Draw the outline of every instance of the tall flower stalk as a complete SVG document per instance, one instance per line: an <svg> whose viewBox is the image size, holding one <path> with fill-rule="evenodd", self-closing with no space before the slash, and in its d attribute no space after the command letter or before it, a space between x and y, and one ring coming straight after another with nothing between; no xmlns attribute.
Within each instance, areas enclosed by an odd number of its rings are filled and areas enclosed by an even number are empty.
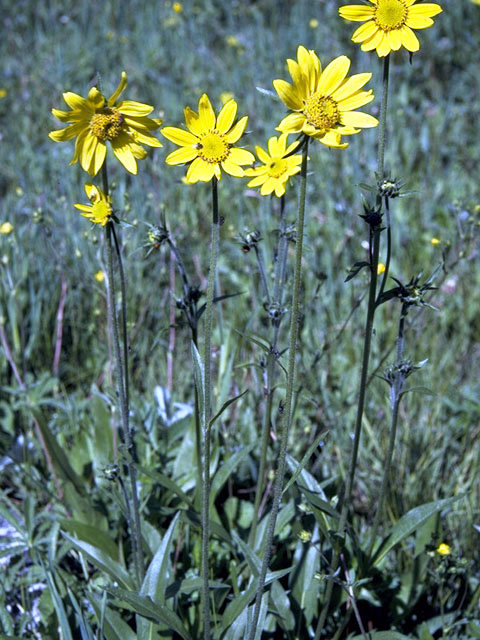
<svg viewBox="0 0 480 640"><path fill-rule="evenodd" d="M304 136L302 155L300 196L297 219L297 234L294 277L289 339L289 351L287 385L280 437L281 445L276 467L273 500L268 523L262 565L259 578L253 617L248 638L254 640L259 617L265 581L271 557L274 532L281 499L285 472L288 438L292 420L293 394L295 375L296 346L298 333L299 304L301 279L301 268L303 249L303 240L307 176L308 142L309 138Z"/></svg>
<svg viewBox="0 0 480 640"><path fill-rule="evenodd" d="M243 177L245 173L242 165L251 164L254 160L253 154L247 150L233 147L243 134L249 117L245 116L235 123L237 104L233 99L228 101L217 116L207 95L203 93L198 104L198 113L186 106L184 113L187 130L175 127L165 127L162 131L164 137L181 147L167 155L166 161L168 165L189 164L185 180L191 184L199 182L212 182L212 216L210 262L205 315L204 362L203 384L197 393L203 395L202 446L202 503L201 508L202 540L201 544L203 636L205 640L210 640L211 632L211 616L209 598L209 568L208 564L209 546L210 457L210 442L212 415L212 388L211 345L213 325L213 310L217 260L219 251L220 221L218 206L218 182L223 171L235 177Z"/></svg>
<svg viewBox="0 0 480 640"><path fill-rule="evenodd" d="M138 585L142 584L144 576L144 564L139 503L137 487L137 477L134 462L134 451L133 434L129 418L129 387L128 364L128 350L126 330L126 285L120 249L114 227L114 222L110 219L105 226L105 231L107 255L108 294L109 302L107 306L109 318L109 324L112 335L112 341L118 397L119 399L122 430L122 439L125 445L126 453L126 460L131 488L131 507L127 504L127 511L129 515L131 532L134 550L134 559L136 576ZM114 242L121 276L123 347L123 360L121 351L118 319L116 311L113 258L113 246ZM109 188L106 161L102 168L103 187L105 195L109 197Z"/></svg>

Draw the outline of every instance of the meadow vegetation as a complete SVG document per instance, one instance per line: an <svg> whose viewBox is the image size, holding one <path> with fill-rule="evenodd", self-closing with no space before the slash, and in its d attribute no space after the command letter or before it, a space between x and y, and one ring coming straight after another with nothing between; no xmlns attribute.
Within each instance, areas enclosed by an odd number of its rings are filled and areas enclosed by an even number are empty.
<svg viewBox="0 0 480 640"><path fill-rule="evenodd" d="M225 408L211 428L208 565L208 598L202 602L202 491L195 408L201 395L212 212L210 184L185 184L185 168L167 166L164 159L176 147L156 130L163 147L150 149L132 176L109 154L108 173L126 279L126 335L129 357L129 417L135 446L123 444L112 335L108 321L108 255L105 229L84 219L73 205L85 201L84 181L95 181L76 164L69 167L75 142L54 143L47 134L61 126L51 115L66 90L85 96L93 85L110 97L125 70L129 83L124 97L156 106L152 117L163 119L163 126L183 127L185 105L195 108L205 92L217 113L232 96L249 122L239 147L265 147L287 110L271 86L273 79L288 77L285 59L296 59L298 45L315 50L324 65L341 54L351 58L350 74L370 72L375 100L363 109L379 119L382 93L382 59L350 41L355 25L339 18L337 0L186 0L182 4L153 0L88 2L20 0L2 12L0 95L0 257L1 280L0 343L0 634L1 638L254 640L367 638L374 640L480 639L480 413L478 364L480 349L478 242L480 221L478 98L480 94L480 7L469 0L445 0L433 27L419 32L422 48L410 58L406 50L391 53L385 176L401 182L401 197L390 198L393 249L386 292L416 279L429 285L410 301L396 289L375 312L361 437L351 497L344 503L357 409L369 286L369 226L360 216L376 208L378 127L348 137L349 149L330 149L310 139L297 343L285 480L264 594L259 593L256 623L254 609L266 540L289 376L289 332L294 276L300 174L290 179L284 202L224 173L218 185L220 247L212 302L212 415ZM398 420L383 510L376 516L389 445L395 378L400 360L410 375L396 408ZM269 367L275 369L263 490L255 508ZM136 474L144 567L139 570L132 530L130 464ZM273 293L280 255L287 257L283 298L277 309L268 304L264 282ZM405 343L399 359L397 336L402 308ZM114 305L121 317L121 289L117 271ZM379 262L387 261L383 230ZM346 527L337 528L346 505ZM206 605L212 619L205 634Z"/></svg>

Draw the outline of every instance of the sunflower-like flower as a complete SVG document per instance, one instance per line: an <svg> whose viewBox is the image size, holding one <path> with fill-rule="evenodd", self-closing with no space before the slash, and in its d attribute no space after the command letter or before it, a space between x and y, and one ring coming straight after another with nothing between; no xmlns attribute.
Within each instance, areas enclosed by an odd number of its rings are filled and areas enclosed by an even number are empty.
<svg viewBox="0 0 480 640"><path fill-rule="evenodd" d="M105 194L102 190L88 181L85 185L85 190L87 197L91 202L92 204L88 205L80 204L74 204L75 208L83 212L82 215L93 223L105 226L112 215L111 198Z"/></svg>
<svg viewBox="0 0 480 640"><path fill-rule="evenodd" d="M317 139L323 144L330 147L345 148L347 143L341 143L341 136L359 133L361 128L378 126L378 120L370 115L354 110L371 102L374 98L372 90L360 90L371 78L371 73L357 74L347 78L351 61L345 56L337 57L322 70L320 60L314 51L299 46L297 52L297 62L291 59L286 60L293 81L293 85L281 79L273 80L273 86L282 100L293 112L285 117L276 129L286 133L302 133Z"/></svg>
<svg viewBox="0 0 480 640"><path fill-rule="evenodd" d="M234 124L237 110L237 103L232 98L224 105L217 118L207 95L203 93L198 104L198 114L187 106L184 111L186 124L188 131L175 127L165 127L160 131L167 139L181 147L167 155L166 164L173 165L191 163L187 171L186 178L187 182L192 184L199 181L208 182L215 176L219 180L221 176L221 170L235 177L243 177L245 172L242 166L252 164L255 158L252 152L231 146L243 135L249 116L244 116Z"/></svg>
<svg viewBox="0 0 480 640"><path fill-rule="evenodd" d="M287 146L288 133L283 133L278 137L274 136L269 139L268 144L268 154L261 146L256 146L256 152L259 159L263 164L262 166L245 169L245 175L254 178L248 182L248 187L256 187L261 186L260 192L262 196L267 196L274 192L278 198L285 194L285 187L286 183L290 177L300 172L300 167L302 160L302 156L298 154L291 155L294 150L298 147L300 141L296 141Z"/></svg>
<svg viewBox="0 0 480 640"><path fill-rule="evenodd" d="M387 55L393 50L399 50L402 46L411 52L417 52L420 47L419 41L413 30L428 28L434 24L432 17L444 11L439 4L426 2L416 5L417 0L368 0L374 6L358 5L349 5L339 8L339 14L346 20L366 23L356 30L352 37L353 42L361 44L362 51L370 51L375 49L379 58Z"/></svg>
<svg viewBox="0 0 480 640"><path fill-rule="evenodd" d="M126 100L116 103L127 84L127 74L123 71L120 83L108 101L96 87L91 88L86 99L72 92L63 93L63 98L72 111L52 110L53 115L61 121L71 124L65 128L50 132L49 137L56 142L69 140L76 137L75 152L70 165L80 161L82 168L92 176L96 175L104 163L107 150L106 143L109 141L115 155L128 172L137 174L137 159L142 159L148 154L142 145L161 148L162 144L150 132L161 126L162 120L148 117L155 107L139 102Z"/></svg>

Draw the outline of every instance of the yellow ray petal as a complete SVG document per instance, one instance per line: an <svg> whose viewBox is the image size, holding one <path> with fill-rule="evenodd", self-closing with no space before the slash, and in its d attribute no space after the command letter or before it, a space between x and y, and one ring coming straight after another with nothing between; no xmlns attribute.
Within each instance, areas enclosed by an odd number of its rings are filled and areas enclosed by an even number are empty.
<svg viewBox="0 0 480 640"><path fill-rule="evenodd" d="M237 177L244 177L244 170L234 162L230 160L230 157L225 160L221 162L221 166L224 171L230 175Z"/></svg>
<svg viewBox="0 0 480 640"><path fill-rule="evenodd" d="M165 162L169 165L174 165L187 163L193 160L197 157L198 150L186 147L183 147L172 152L166 157Z"/></svg>
<svg viewBox="0 0 480 640"><path fill-rule="evenodd" d="M203 94L199 101L198 108L199 110L198 114L202 129L203 132L206 132L214 128L216 120L214 111L210 101L207 94Z"/></svg>
<svg viewBox="0 0 480 640"><path fill-rule="evenodd" d="M148 116L155 108L152 106L134 101L129 101L125 100L118 104L116 107L122 114L132 116Z"/></svg>
<svg viewBox="0 0 480 640"><path fill-rule="evenodd" d="M187 146L192 147L198 143L198 138L191 133L182 129L175 127L164 127L161 131L162 135L169 140L174 143L181 146Z"/></svg>
<svg viewBox="0 0 480 640"><path fill-rule="evenodd" d="M236 164L241 165L246 165L251 164L255 161L255 157L251 152L245 149L236 148L232 148L229 153L228 160Z"/></svg>
<svg viewBox="0 0 480 640"><path fill-rule="evenodd" d="M341 113L341 124L352 127L360 127L365 128L374 127L378 125L378 120L372 116L368 114L362 112L354 111L349 112Z"/></svg>
<svg viewBox="0 0 480 640"><path fill-rule="evenodd" d="M362 73L351 76L344 81L336 91L332 94L332 98L338 102L350 96L358 91L362 87L371 79L372 75L371 73Z"/></svg>
<svg viewBox="0 0 480 640"><path fill-rule="evenodd" d="M187 171L186 177L188 182L193 184L199 181L207 182L211 180L215 173L215 165L206 162L200 158L196 158L190 165Z"/></svg>
<svg viewBox="0 0 480 640"><path fill-rule="evenodd" d="M112 141L112 148L114 153L117 158L127 171L135 175L137 174L137 165L136 160L129 146L127 138L120 135L119 137Z"/></svg>
<svg viewBox="0 0 480 640"><path fill-rule="evenodd" d="M349 5L339 8L339 13L341 17L347 20L352 21L364 21L373 18L374 14L374 8L365 6L357 5Z"/></svg>
<svg viewBox="0 0 480 640"><path fill-rule="evenodd" d="M369 103L374 99L374 94L370 91L360 91L343 100L338 102L338 106L341 112L346 111L350 111L356 109Z"/></svg>
<svg viewBox="0 0 480 640"><path fill-rule="evenodd" d="M238 141L243 134L245 130L248 120L248 116L244 116L239 120L229 132L225 134L225 139L229 144L233 144Z"/></svg>
<svg viewBox="0 0 480 640"><path fill-rule="evenodd" d="M121 75L121 79L119 84L117 88L113 94L111 96L108 101L108 106L113 106L118 98L124 90L127 84L127 74L123 71Z"/></svg>
<svg viewBox="0 0 480 640"><path fill-rule="evenodd" d="M273 80L273 85L278 95L288 108L297 111L302 109L303 104L301 98L300 98L292 85L284 80L280 79Z"/></svg>
<svg viewBox="0 0 480 640"><path fill-rule="evenodd" d="M217 129L220 133L224 134L228 132L234 122L237 111L237 104L235 100L231 99L223 106L218 116L217 121Z"/></svg>
<svg viewBox="0 0 480 640"><path fill-rule="evenodd" d="M351 65L349 58L345 56L339 56L329 63L322 73L318 87L318 91L323 95L331 95L339 86L346 76Z"/></svg>
<svg viewBox="0 0 480 640"><path fill-rule="evenodd" d="M362 25L355 30L352 36L352 42L359 43L370 38L377 32L378 28L375 22L371 20Z"/></svg>
<svg viewBox="0 0 480 640"><path fill-rule="evenodd" d="M412 52L418 51L420 47L419 41L414 32L407 26L403 26L401 30L401 37L403 46L408 50Z"/></svg>

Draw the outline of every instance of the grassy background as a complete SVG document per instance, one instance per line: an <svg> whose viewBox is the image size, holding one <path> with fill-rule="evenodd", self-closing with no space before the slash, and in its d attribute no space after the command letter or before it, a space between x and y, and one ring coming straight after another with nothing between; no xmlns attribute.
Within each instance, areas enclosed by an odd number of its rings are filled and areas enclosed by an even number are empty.
<svg viewBox="0 0 480 640"><path fill-rule="evenodd" d="M0 102L0 222L11 221L15 231L1 237L2 321L14 360L37 405L44 407L51 431L70 453L70 462L89 490L102 492L101 468L112 459L112 443L101 447L102 427L109 424L110 391L105 288L93 278L104 262L102 235L79 216L72 203L84 201L84 175L78 165L68 168L74 144L53 144L47 133L58 126L49 109L63 107L61 93L70 90L85 95L94 82L110 96L125 69L130 81L124 96L154 105L168 126L182 124L184 105L194 106L205 90L218 108L223 92L232 92L249 121L246 146L265 145L285 110L281 102L255 88L271 89L272 78L287 77L285 58L294 57L298 43L315 49L324 64L341 53L352 58L352 73L372 71L376 100L366 110L378 115L382 62L350 43L354 26L337 18L337 1L191 1L177 14L169 2L55 2L40 3L24 0L2 11L0 88L7 92ZM478 126L480 8L465 0L446 0L433 28L419 34L423 46L411 63L404 52L393 56L386 167L414 193L392 203L395 230L392 274L405 282L422 270L426 276L443 263L432 301L440 310L422 309L408 328L406 357L430 362L411 380L428 392L410 393L403 404L388 517L393 522L415 505L465 492L439 526L438 535L450 544L455 557L468 560L473 583L478 582L479 460L480 418L478 360L480 354L478 232L480 200ZM361 184L374 182L376 130L353 137L347 151L330 151L320 145L311 145L304 280L304 309L298 366L299 393L290 452L299 458L322 430L328 432L309 469L335 498L348 458L363 332L363 312L356 311L339 338L339 331L367 286L362 274L346 285L343 280L352 263L365 258ZM164 248L146 255L146 231L164 213L194 282L205 286L210 217L208 184L189 188L181 182L183 168L166 168L163 157L173 148L168 142L139 165L138 177L128 176L116 161L110 163L115 202L125 223L122 232L128 281L134 417L143 464L179 479L184 456L193 455L184 420L169 429L158 415L153 390L157 384L172 391L172 402L184 405L193 401L187 328L170 329L172 301L182 293L179 279L171 291L171 264ZM263 259L270 270L278 224L269 202L246 188L246 182L223 177L220 183L220 210L224 216L218 290L244 294L223 304L216 331L219 400L248 387L249 393L220 424L215 453L224 457L258 436L264 384L258 369L238 364L259 361L262 354L236 332L248 330L269 340L254 255L243 254L235 237L245 228L261 230ZM40 507L50 504L47 492L54 490L24 402L6 359L0 360L1 398L0 445L4 454L18 456L18 435L23 433L26 464L3 466L1 481L5 496L22 511L26 494ZM388 436L388 390L384 382L374 377L370 386L355 497L357 531L368 525L378 493ZM399 305L390 303L377 314L373 361L383 372L383 358L395 339ZM145 485L144 500L153 539L168 526L169 507ZM53 367L62 284L67 290L58 376ZM256 458L238 470L236 486L245 489L252 487ZM410 562L406 546L391 561L400 575ZM297 184L287 198L288 219L295 220ZM309 524L298 517L292 519L293 532ZM191 478L181 478L185 489L192 485ZM99 527L112 527L99 517Z"/></svg>

